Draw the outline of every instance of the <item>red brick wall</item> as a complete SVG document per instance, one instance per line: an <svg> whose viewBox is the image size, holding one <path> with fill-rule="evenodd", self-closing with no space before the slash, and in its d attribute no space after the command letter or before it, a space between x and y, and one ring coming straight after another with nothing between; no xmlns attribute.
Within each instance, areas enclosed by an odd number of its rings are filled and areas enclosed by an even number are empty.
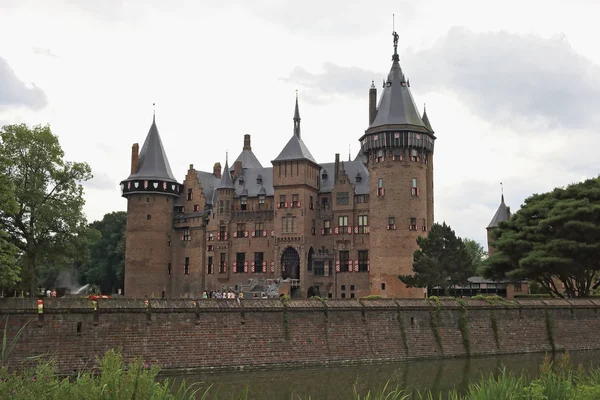
<svg viewBox="0 0 600 400"><path fill-rule="evenodd" d="M348 362L371 362L425 358L464 356L466 352L460 318L466 312L470 355L484 355L535 352L592 349L600 349L600 300L524 300L493 306L478 300L468 301L466 307L454 301L441 300L439 308L422 300L330 300L324 305L318 300L291 301L285 307L277 300L217 300L149 300L149 308L141 300L123 299L100 300L96 312L88 299L46 299L43 316L37 314L36 299L1 299L0 304L0 323L9 317L8 340L29 320L23 334L9 358L12 367L19 367L28 357L43 355L54 358L58 372L67 373L97 365L97 359L109 349L121 347L126 361L138 357L167 369L238 367L242 366L322 364ZM436 339L435 329L440 332L441 348ZM432 324L432 314L437 313L437 325Z"/></svg>

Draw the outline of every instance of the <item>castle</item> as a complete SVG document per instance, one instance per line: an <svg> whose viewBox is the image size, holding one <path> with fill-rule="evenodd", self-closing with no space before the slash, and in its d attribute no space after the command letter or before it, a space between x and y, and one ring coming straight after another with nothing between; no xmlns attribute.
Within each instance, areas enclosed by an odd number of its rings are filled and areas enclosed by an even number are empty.
<svg viewBox="0 0 600 400"><path fill-rule="evenodd" d="M354 160L341 161L337 153L334 162L318 164L301 138L301 121L297 96L293 121L293 133L289 141L269 166L263 166L252 151L250 134L244 136L243 149L232 165L216 163L212 171L197 171L191 165L182 183L172 173L154 118L142 149L135 143L132 148L130 177L121 182L122 196L127 199L126 255L125 266L125 295L135 297L155 295L170 298L201 295L204 290L217 290L223 287L239 287L252 278L267 279L290 278L292 295L296 297L357 298L367 295L408 298L424 298L425 289L407 288L397 276L412 273L413 252L417 249L416 237L427 234L434 220L433 160L435 136L426 112L419 113L411 94L410 83L401 68L397 51L398 36L394 33L394 49L391 68L378 103L377 90L372 83L369 93L369 126L360 140L360 151Z"/></svg>

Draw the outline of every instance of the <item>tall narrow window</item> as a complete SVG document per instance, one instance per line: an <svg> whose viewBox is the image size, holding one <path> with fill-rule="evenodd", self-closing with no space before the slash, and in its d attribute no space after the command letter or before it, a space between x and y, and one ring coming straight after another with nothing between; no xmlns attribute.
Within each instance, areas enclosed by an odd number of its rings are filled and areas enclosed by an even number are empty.
<svg viewBox="0 0 600 400"><path fill-rule="evenodd" d="M193 199L193 193L192 189L188 189L187 192L187 200L189 201Z"/></svg>
<svg viewBox="0 0 600 400"><path fill-rule="evenodd" d="M226 273L226 253L220 253L219 269L219 273Z"/></svg>
<svg viewBox="0 0 600 400"><path fill-rule="evenodd" d="M284 195L280 195L279 203L279 207L281 208L285 208L287 206L286 201L286 196Z"/></svg>
<svg viewBox="0 0 600 400"><path fill-rule="evenodd" d="M340 229L340 231L343 227L344 229L347 228L348 224L348 216L339 216L338 219L338 225Z"/></svg>
<svg viewBox="0 0 600 400"><path fill-rule="evenodd" d="M247 208L247 198L246 196L242 196L240 199L240 206L242 211L245 211Z"/></svg>
<svg viewBox="0 0 600 400"><path fill-rule="evenodd" d="M299 195L297 194L293 194L292 197L292 208L296 208L299 207Z"/></svg>
<svg viewBox="0 0 600 400"><path fill-rule="evenodd" d="M185 257L184 272L185 275L189 275L190 271L190 259L189 257Z"/></svg>
<svg viewBox="0 0 600 400"><path fill-rule="evenodd" d="M189 241L191 239L190 232L189 228L185 228L183 232L182 241Z"/></svg>
<svg viewBox="0 0 600 400"><path fill-rule="evenodd" d="M262 252L255 252L254 255L254 269L255 273L263 273L267 271L263 270L264 253Z"/></svg>
<svg viewBox="0 0 600 400"><path fill-rule="evenodd" d="M369 267L368 266L368 250L359 250L358 253L358 262L359 272L368 272Z"/></svg>
<svg viewBox="0 0 600 400"><path fill-rule="evenodd" d="M214 273L213 256L208 256L208 265L207 272L208 274L212 274Z"/></svg>
<svg viewBox="0 0 600 400"><path fill-rule="evenodd" d="M170 275L172 271L171 264L172 263L168 263L167 267L167 271L169 275Z"/></svg>
<svg viewBox="0 0 600 400"><path fill-rule="evenodd" d="M324 228L322 233L323 233L324 237L325 236L329 235L331 232L331 221L329 220L324 220L323 223Z"/></svg>
<svg viewBox="0 0 600 400"><path fill-rule="evenodd" d="M221 215L224 211L224 202L225 201L221 200L219 202L219 212Z"/></svg>
<svg viewBox="0 0 600 400"><path fill-rule="evenodd" d="M427 228L426 219L422 219L422 231L425 231L423 232L427 231Z"/></svg>
<svg viewBox="0 0 600 400"><path fill-rule="evenodd" d="M211 231L211 233L208 233L208 239L206 240L210 241L214 241L214 235Z"/></svg>
<svg viewBox="0 0 600 400"><path fill-rule="evenodd" d="M410 222L409 229L410 230L416 231L417 229L417 218L410 218Z"/></svg>
<svg viewBox="0 0 600 400"><path fill-rule="evenodd" d="M260 195L258 199L258 209L261 210L265 208L265 196Z"/></svg>
<svg viewBox="0 0 600 400"><path fill-rule="evenodd" d="M359 215L358 218L358 232L359 234L363 234L367 232L368 220L368 216L366 215Z"/></svg>
<svg viewBox="0 0 600 400"><path fill-rule="evenodd" d="M255 222L255 237L261 237L263 236L264 226L264 222Z"/></svg>
<svg viewBox="0 0 600 400"><path fill-rule="evenodd" d="M226 203L225 208L225 212L229 213L231 211L230 204L230 200L226 200L225 205Z"/></svg>
<svg viewBox="0 0 600 400"><path fill-rule="evenodd" d="M413 196L417 196L419 195L419 191L417 185L417 178L412 178L411 187L411 195Z"/></svg>
<svg viewBox="0 0 600 400"><path fill-rule="evenodd" d="M379 163L384 161L384 150L378 150L377 153L376 162Z"/></svg>
<svg viewBox="0 0 600 400"><path fill-rule="evenodd" d="M236 253L236 268L234 272L239 273L243 273L244 271L245 257L245 253Z"/></svg>
<svg viewBox="0 0 600 400"><path fill-rule="evenodd" d="M339 251L340 271L341 272L348 272L349 270L349 251Z"/></svg>
<svg viewBox="0 0 600 400"><path fill-rule="evenodd" d="M377 192L377 196L384 196L385 192L385 190L383 184L383 178L379 178L378 181Z"/></svg>
<svg viewBox="0 0 600 400"><path fill-rule="evenodd" d="M310 210L314 209L313 198L313 196L309 196L309 209L312 209Z"/></svg>
<svg viewBox="0 0 600 400"><path fill-rule="evenodd" d="M225 225L220 225L219 227L218 240L227 240L227 236L226 227Z"/></svg>
<svg viewBox="0 0 600 400"><path fill-rule="evenodd" d="M395 218L396 217L388 217L388 222L387 229L390 230L394 230L396 229Z"/></svg>
<svg viewBox="0 0 600 400"><path fill-rule="evenodd" d="M243 238L245 237L246 225L245 223L238 223L237 226L236 237L239 238Z"/></svg>

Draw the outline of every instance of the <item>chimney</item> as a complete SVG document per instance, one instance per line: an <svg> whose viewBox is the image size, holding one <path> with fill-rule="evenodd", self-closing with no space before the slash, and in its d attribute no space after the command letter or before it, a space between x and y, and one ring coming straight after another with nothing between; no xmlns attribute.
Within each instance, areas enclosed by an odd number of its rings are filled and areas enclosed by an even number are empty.
<svg viewBox="0 0 600 400"><path fill-rule="evenodd" d="M131 165L131 174L133 174L137 171L139 159L139 144L135 142L132 146Z"/></svg>
<svg viewBox="0 0 600 400"><path fill-rule="evenodd" d="M233 173L234 177L236 178L240 176L242 169L242 162L240 161L235 161L233 165L234 170Z"/></svg>
<svg viewBox="0 0 600 400"><path fill-rule="evenodd" d="M376 116L377 112L376 106L377 90L374 85L373 81L370 89L369 92L369 124L370 126L373 122Z"/></svg>
<svg viewBox="0 0 600 400"><path fill-rule="evenodd" d="M251 138L250 134L245 134L244 137L244 145L243 150L246 150L251 151Z"/></svg>
<svg viewBox="0 0 600 400"><path fill-rule="evenodd" d="M336 184L338 183L339 171L339 165L340 157L339 153L336 153L335 156L334 176L334 184Z"/></svg>
<svg viewBox="0 0 600 400"><path fill-rule="evenodd" d="M220 162L218 162L214 164L213 169L213 173L215 177L220 179L222 177L221 172L221 166Z"/></svg>

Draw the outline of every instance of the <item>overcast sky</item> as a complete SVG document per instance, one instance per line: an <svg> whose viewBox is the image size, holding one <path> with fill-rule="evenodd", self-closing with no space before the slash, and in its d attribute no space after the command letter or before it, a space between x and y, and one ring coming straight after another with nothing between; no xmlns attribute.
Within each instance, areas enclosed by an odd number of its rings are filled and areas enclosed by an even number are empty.
<svg viewBox="0 0 600 400"><path fill-rule="evenodd" d="M303 139L318 162L332 162L337 151L347 160L350 145L353 158L368 122L368 89L373 79L379 88L392 63L392 12L396 15L400 60L421 113L424 102L437 137L435 157L435 220L448 222L459 234L485 243L485 229L500 202L500 182L504 183L505 200L515 212L527 196L599 175L600 50L598 46L600 2L592 0L499 1L463 0L377 1L206 0L202 1L163 0L0 0L0 125L11 123L48 124L59 138L69 160L89 162L95 178L86 184L86 213L90 222L113 210L126 210L126 200L120 197L119 182L128 176L132 143L142 144L152 121L152 103L156 103L156 120L173 172L182 181L189 166L209 171L217 160L224 164L226 150L234 157L242 150L244 133L252 134L252 149L263 164L268 166L291 137L295 89L299 91Z"/></svg>

